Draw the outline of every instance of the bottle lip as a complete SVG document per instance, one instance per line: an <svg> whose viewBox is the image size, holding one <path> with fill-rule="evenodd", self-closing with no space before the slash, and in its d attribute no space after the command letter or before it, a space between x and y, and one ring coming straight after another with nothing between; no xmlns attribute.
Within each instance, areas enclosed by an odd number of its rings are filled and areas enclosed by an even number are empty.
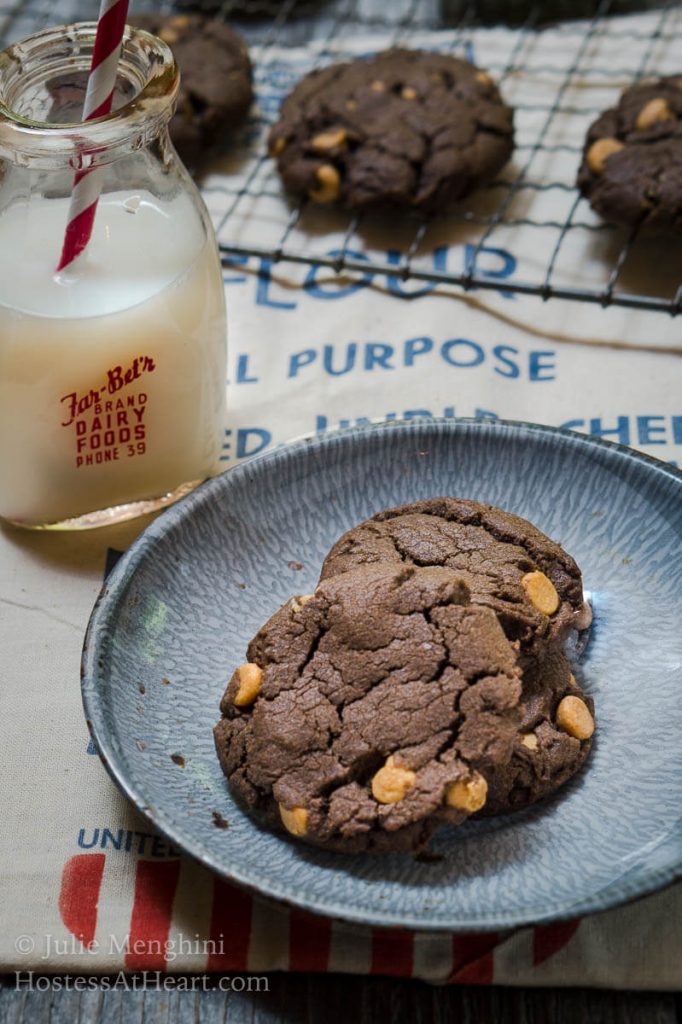
<svg viewBox="0 0 682 1024"><path fill-rule="evenodd" d="M31 76L26 70L35 65L34 80L39 77L41 63L52 77L61 72L89 72L97 25L94 21L48 28L12 45L0 53L0 158L15 162L57 167L67 165L79 170L84 162L90 166L109 162L148 144L161 132L173 114L179 86L180 75L172 52L166 43L143 29L125 26L119 73L135 90L133 97L107 115L85 122L54 123L25 116L13 108Z"/></svg>

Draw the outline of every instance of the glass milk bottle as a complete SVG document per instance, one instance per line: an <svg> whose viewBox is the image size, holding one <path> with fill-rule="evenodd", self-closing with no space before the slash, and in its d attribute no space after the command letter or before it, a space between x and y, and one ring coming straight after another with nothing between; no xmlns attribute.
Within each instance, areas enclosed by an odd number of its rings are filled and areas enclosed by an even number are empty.
<svg viewBox="0 0 682 1024"><path fill-rule="evenodd" d="M141 30L126 29L112 114L79 124L95 34L93 23L44 31L0 53L0 516L16 524L32 528L96 526L128 518L170 503L216 471L224 434L226 335L223 281L216 242L203 202L170 143L167 128L178 88L178 70L166 44ZM57 274L75 171L98 169L102 187L91 238L85 252Z"/></svg>

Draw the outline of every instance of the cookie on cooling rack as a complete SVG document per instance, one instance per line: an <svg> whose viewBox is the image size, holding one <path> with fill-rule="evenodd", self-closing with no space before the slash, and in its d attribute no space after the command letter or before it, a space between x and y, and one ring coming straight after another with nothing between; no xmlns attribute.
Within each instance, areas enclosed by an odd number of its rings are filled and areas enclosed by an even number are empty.
<svg viewBox="0 0 682 1024"><path fill-rule="evenodd" d="M492 77L468 62L449 56L418 50L390 49L370 59L360 59L314 71L303 78L284 101L278 122L270 130L269 147L288 192L321 203L337 202L354 209L389 206L432 211L467 194L494 175L508 161L513 149L513 111L503 102Z"/></svg>
<svg viewBox="0 0 682 1024"><path fill-rule="evenodd" d="M227 132L241 124L245 119L253 99L251 63L246 45L240 36L224 22L198 14L165 15L156 14L134 17L130 23L158 35L171 47L181 73L181 81L176 112L170 124L171 137L181 157L188 163L194 163Z"/></svg>
<svg viewBox="0 0 682 1024"><path fill-rule="evenodd" d="M617 106L604 112L590 127L585 144L582 164L578 176L578 186L595 211L606 219L628 225L639 225L682 234L682 75L644 80L623 92Z"/></svg>

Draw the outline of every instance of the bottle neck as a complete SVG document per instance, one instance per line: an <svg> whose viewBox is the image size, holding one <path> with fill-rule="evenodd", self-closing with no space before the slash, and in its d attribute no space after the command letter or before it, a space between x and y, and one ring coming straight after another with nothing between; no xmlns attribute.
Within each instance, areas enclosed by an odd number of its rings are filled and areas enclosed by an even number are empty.
<svg viewBox="0 0 682 1024"><path fill-rule="evenodd" d="M0 54L0 159L22 166L46 170L87 169L108 164L147 146L162 135L172 115L179 83L179 73L170 49L159 39L140 29L126 28L114 96L114 110L104 117L84 123L80 121L96 32L96 23L81 23L47 30L12 46Z"/></svg>

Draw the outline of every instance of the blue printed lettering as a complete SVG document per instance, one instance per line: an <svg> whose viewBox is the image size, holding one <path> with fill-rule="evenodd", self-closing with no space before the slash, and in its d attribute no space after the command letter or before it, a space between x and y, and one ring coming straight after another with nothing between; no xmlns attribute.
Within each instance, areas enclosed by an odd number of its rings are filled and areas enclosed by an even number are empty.
<svg viewBox="0 0 682 1024"><path fill-rule="evenodd" d="M334 368L333 364L334 348L332 345L325 345L323 353L323 363L324 369L329 375L336 376L344 375L353 369L355 365L357 352L357 343L353 342L346 346L346 359L344 367Z"/></svg>
<svg viewBox="0 0 682 1024"><path fill-rule="evenodd" d="M269 293L271 278L272 261L266 258L261 258L257 276L257 281L256 304L281 309L295 309L297 304L294 302L277 301L270 298Z"/></svg>
<svg viewBox="0 0 682 1024"><path fill-rule="evenodd" d="M312 363L317 357L317 352L313 349L307 349L300 352L292 354L289 361L289 368L287 376L294 379L298 374L299 369Z"/></svg>
<svg viewBox="0 0 682 1024"><path fill-rule="evenodd" d="M380 343L367 343L365 349L365 359L364 363L365 369L369 371L377 367L390 370L395 368L388 362L394 353L393 347L389 345Z"/></svg>
<svg viewBox="0 0 682 1024"><path fill-rule="evenodd" d="M666 431L665 422L665 417L658 415L652 416L637 416L637 423L638 439L640 444L666 444L666 439L652 436L655 434L661 434L665 435ZM661 425L654 425L654 421L658 421Z"/></svg>
<svg viewBox="0 0 682 1024"><path fill-rule="evenodd" d="M541 351L535 350L530 352L529 361L529 381L546 381L556 379L554 371L556 367L554 360L555 356L555 352L551 351Z"/></svg>
<svg viewBox="0 0 682 1024"><path fill-rule="evenodd" d="M151 855L155 857L164 857L168 855L168 850L166 842L160 836L154 836L153 839L151 851Z"/></svg>
<svg viewBox="0 0 682 1024"><path fill-rule="evenodd" d="M123 835L123 830L119 829L116 836L107 828L102 829L101 848L106 849L107 845L111 845L117 850L121 850Z"/></svg>
<svg viewBox="0 0 682 1024"><path fill-rule="evenodd" d="M454 367L470 368L478 365L484 361L485 355L483 348L475 342L464 339L453 339L444 343L441 349L441 354L444 360ZM456 349L462 351L468 350L473 353L473 359L461 361L455 358L454 353Z"/></svg>
<svg viewBox="0 0 682 1024"><path fill-rule="evenodd" d="M517 357L519 353L517 348L507 345L498 345L493 349L493 353L497 358L505 369L498 366L494 367L494 372L504 377L513 379L520 377L520 370L518 364L509 357L504 354L509 353Z"/></svg>
<svg viewBox="0 0 682 1024"><path fill-rule="evenodd" d="M496 280L509 278L515 271L517 266L516 258L506 250L499 248L482 246L476 253L476 246L469 244L465 244L464 261L465 272L472 274L477 273L482 277ZM502 261L502 267L495 269L480 267L480 261L483 254L490 254ZM507 291L500 291L501 296L510 299L515 299L514 293Z"/></svg>
<svg viewBox="0 0 682 1024"><path fill-rule="evenodd" d="M429 282L413 291L405 289L403 280L396 275L387 275L387 282L388 288L391 293L399 297L412 299L420 297L430 293L438 286L438 282ZM444 272L447 268L447 262L448 246L437 246L433 252L433 262L434 270ZM387 253L387 260L390 264L398 266L402 259L402 252L390 249Z"/></svg>
<svg viewBox="0 0 682 1024"><path fill-rule="evenodd" d="M240 428L237 432L236 456L241 459L247 457L257 454L267 447L270 443L272 439L272 435L267 429L253 427L255 428ZM256 443L251 446L254 441Z"/></svg>
<svg viewBox="0 0 682 1024"><path fill-rule="evenodd" d="M404 366L409 367L414 366L415 357L430 352L433 348L433 340L429 337L424 336L408 339L404 344Z"/></svg>
<svg viewBox="0 0 682 1024"><path fill-rule="evenodd" d="M605 427L602 422L601 418L594 418L590 420L589 433L601 437L609 437L614 435L618 438L619 443L626 446L630 444L630 428L628 416L617 416L617 427Z"/></svg>
<svg viewBox="0 0 682 1024"><path fill-rule="evenodd" d="M85 841L85 828L80 828L78 836L78 846L83 849L90 849L98 845L100 836L100 832L99 828L94 828L92 834L92 841L88 842Z"/></svg>
<svg viewBox="0 0 682 1024"><path fill-rule="evenodd" d="M245 266L250 258L246 255L238 255L225 256L222 257L222 263L223 267L232 267ZM247 275L228 275L223 272L223 280L225 284L238 283L244 283L247 279Z"/></svg>
<svg viewBox="0 0 682 1024"><path fill-rule="evenodd" d="M346 286L340 285L337 275L323 286L317 280L317 276L320 270L329 269L311 265L302 287L312 296L321 299L333 299L344 298L371 284L374 276L372 272L365 272L360 279L354 280ZM351 250L342 250L334 249L329 252L330 256L337 257L347 256L356 260L367 261L368 257L364 253Z"/></svg>
<svg viewBox="0 0 682 1024"><path fill-rule="evenodd" d="M258 376L249 376L249 354L240 354L238 357L237 365L236 384L249 383L256 383L260 380Z"/></svg>
<svg viewBox="0 0 682 1024"><path fill-rule="evenodd" d="M682 416L678 415L671 416L673 439L673 443L678 444L682 444Z"/></svg>

